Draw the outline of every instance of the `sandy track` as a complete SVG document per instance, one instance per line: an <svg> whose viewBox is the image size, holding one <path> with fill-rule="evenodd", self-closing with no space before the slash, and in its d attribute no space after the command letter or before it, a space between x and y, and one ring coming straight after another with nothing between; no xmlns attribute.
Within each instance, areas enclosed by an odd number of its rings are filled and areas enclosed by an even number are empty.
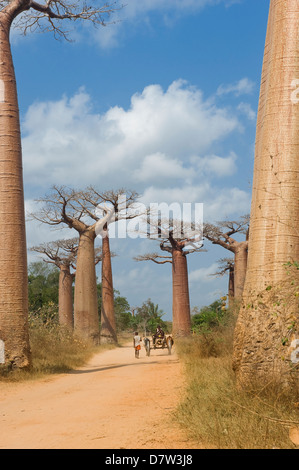
<svg viewBox="0 0 299 470"><path fill-rule="evenodd" d="M139 360L134 358L134 350L130 345L95 355L87 365L69 373L30 383L12 384L0 384L0 448L5 449L192 449L195 445L188 441L183 431L173 423L171 412L177 404L184 390L182 370L175 351L169 356L166 350L151 351L151 357L146 357L143 348Z"/></svg>

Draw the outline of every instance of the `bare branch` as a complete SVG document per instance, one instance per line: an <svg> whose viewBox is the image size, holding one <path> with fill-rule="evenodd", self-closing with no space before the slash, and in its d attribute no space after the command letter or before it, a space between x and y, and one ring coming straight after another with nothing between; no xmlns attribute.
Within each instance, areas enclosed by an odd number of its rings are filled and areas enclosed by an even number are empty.
<svg viewBox="0 0 299 470"><path fill-rule="evenodd" d="M173 263L172 262L172 257L170 256L166 256L160 255L156 253L149 253L147 254L142 255L132 258L136 261L147 261L149 260L154 262L157 264Z"/></svg>
<svg viewBox="0 0 299 470"><path fill-rule="evenodd" d="M94 27L105 26L111 22L109 20L114 13L122 9L124 5L119 5L118 0L111 3L107 2L99 6L96 1L78 0L69 1L67 0L48 0L44 3L33 0L2 0L0 4L1 11L9 11L16 20L15 27L19 29L25 34L29 31L36 32L53 32L55 37L70 40L70 30L66 29L66 24L79 21L90 22Z"/></svg>
<svg viewBox="0 0 299 470"><path fill-rule="evenodd" d="M222 258L218 260L219 266L219 271L218 271L215 273L209 274L212 276L217 276L221 277L227 273L227 271L229 271L234 268L234 259L232 258Z"/></svg>
<svg viewBox="0 0 299 470"><path fill-rule="evenodd" d="M81 192L63 187L53 186L51 194L37 200L38 202L43 204L42 208L37 212L29 214L29 219L39 221L51 225L56 225L65 224L79 232L79 233L90 229L94 229L96 223L88 223L87 216L89 215L82 205L81 200Z"/></svg>
<svg viewBox="0 0 299 470"><path fill-rule="evenodd" d="M43 261L52 263L59 267L62 266L74 266L78 250L78 238L74 238L70 239L64 239L42 244L38 246L31 247L30 250L39 253L44 254L47 258Z"/></svg>
<svg viewBox="0 0 299 470"><path fill-rule="evenodd" d="M221 246L230 251L235 252L237 244L239 243L235 237L232 237L232 235L239 234L245 234L247 239L247 235L249 228L249 216L246 215L240 218L240 220L234 221L221 221L216 224L212 224L208 223L204 224L203 234L205 238L212 242L213 244L217 244Z"/></svg>

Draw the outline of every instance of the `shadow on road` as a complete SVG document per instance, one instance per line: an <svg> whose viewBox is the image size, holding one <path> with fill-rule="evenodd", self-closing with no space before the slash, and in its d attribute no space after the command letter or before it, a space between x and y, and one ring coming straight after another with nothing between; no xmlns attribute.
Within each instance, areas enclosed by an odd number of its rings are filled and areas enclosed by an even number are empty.
<svg viewBox="0 0 299 470"><path fill-rule="evenodd" d="M128 364L122 364L110 365L102 367L97 367L86 369L80 369L69 371L68 374L71 375L83 374L97 372L105 371L115 369L126 367L142 366L146 366L156 364L160 364L162 363L157 361L145 362L139 362L135 361L137 362L126 363ZM165 361L167 362L163 362L163 364L168 364L178 362L180 361Z"/></svg>

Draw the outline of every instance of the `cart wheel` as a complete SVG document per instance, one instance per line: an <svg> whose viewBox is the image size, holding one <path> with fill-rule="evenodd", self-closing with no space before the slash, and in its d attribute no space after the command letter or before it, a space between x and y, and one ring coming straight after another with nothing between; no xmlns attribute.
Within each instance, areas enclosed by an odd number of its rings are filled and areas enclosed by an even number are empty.
<svg viewBox="0 0 299 470"><path fill-rule="evenodd" d="M168 336L167 341L168 354L171 355L171 351L173 343L173 341L171 337L169 337Z"/></svg>
<svg viewBox="0 0 299 470"><path fill-rule="evenodd" d="M145 343L146 356L150 356L150 340L147 339Z"/></svg>

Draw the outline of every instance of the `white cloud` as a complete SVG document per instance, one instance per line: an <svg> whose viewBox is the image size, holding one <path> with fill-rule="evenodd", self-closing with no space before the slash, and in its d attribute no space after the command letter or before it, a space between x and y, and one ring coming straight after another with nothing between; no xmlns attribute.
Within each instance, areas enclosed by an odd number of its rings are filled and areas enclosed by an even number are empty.
<svg viewBox="0 0 299 470"><path fill-rule="evenodd" d="M183 16L199 12L206 7L221 4L228 7L243 0L130 0L125 3L125 7L116 12L112 15L111 20L115 21L115 24L111 24L106 28L100 28L92 31L93 39L99 44L101 48L108 49L120 45L120 40L125 32L129 30L131 32L140 26L150 28L155 27L155 24L151 17L152 13L159 13L166 26L171 26L179 19Z"/></svg>
<svg viewBox="0 0 299 470"><path fill-rule="evenodd" d="M137 181L148 182L155 181L156 185L160 183L164 185L166 180L177 179L179 178L188 179L195 175L195 170L192 168L184 168L183 163L178 159L173 159L161 153L157 152L157 153L151 155L147 155L144 159L140 167L134 172L134 176Z"/></svg>
<svg viewBox="0 0 299 470"><path fill-rule="evenodd" d="M246 116L249 120L254 121L256 120L256 113L252 108L250 104L248 103L241 102L238 106L238 108L237 109Z"/></svg>
<svg viewBox="0 0 299 470"><path fill-rule="evenodd" d="M249 212L250 204L249 194L235 186L225 187L224 178L232 176L237 170L237 155L231 150L223 156L213 152L214 147L240 129L237 113L217 106L213 100L204 100L201 91L181 80L172 83L165 92L159 85L150 85L140 93L132 96L130 108L126 109L116 106L101 114L93 112L91 97L81 88L72 98L62 97L59 101L35 103L29 108L22 122L24 165L24 178L27 197L27 206L32 208L35 204L29 198L44 196L53 184L84 188L91 183L105 189L125 187L136 190L142 195L141 202L145 204L155 203L203 203L205 221L213 221L230 217L234 214L238 216ZM27 237L29 245L42 243L53 239L71 236L66 228L66 234L52 232L49 227L31 222L27 224ZM219 185L220 177L224 181Z"/></svg>
<svg viewBox="0 0 299 470"><path fill-rule="evenodd" d="M145 204L150 204L150 202L162 201L170 204L174 202L196 203L203 203L203 213L204 221L208 221L212 222L229 217L233 214L242 215L250 212L250 195L246 192L236 187L222 188L216 187L207 181L194 185L187 185L180 187L173 187L157 188L153 186L146 188L141 201Z"/></svg>
<svg viewBox="0 0 299 470"><path fill-rule="evenodd" d="M198 157L194 157L192 160L197 167L200 172L203 176L206 175L218 177L222 177L231 175L235 173L237 169L236 165L237 155L232 150L228 157L220 157L214 154L208 155L202 158Z"/></svg>
<svg viewBox="0 0 299 470"><path fill-rule="evenodd" d="M239 121L233 113L218 107L209 100L204 100L201 91L180 80L172 83L165 92L159 85L149 85L139 94L132 95L130 108L126 110L116 106L101 114L94 113L91 104L91 98L82 88L71 98L64 97L54 102L33 103L24 117L22 125L25 181L27 185L40 186L41 190L54 184L63 184L77 186L104 183L106 187L131 186L141 188L146 184L160 186L166 180L181 181L180 185L185 184L204 173L217 176L231 174L234 170L236 157L232 152L227 158L214 155L199 157L209 151L213 144L224 139L233 132L240 129Z"/></svg>
<svg viewBox="0 0 299 470"><path fill-rule="evenodd" d="M219 96L232 93L233 94L238 97L244 94L250 94L254 91L255 83L245 77L237 82L236 83L224 85L222 83L218 88L216 94Z"/></svg>
<svg viewBox="0 0 299 470"><path fill-rule="evenodd" d="M208 267L203 267L196 270L191 271L189 275L189 282L191 283L212 282L216 279L212 275L216 273L219 269L218 263L214 263Z"/></svg>

